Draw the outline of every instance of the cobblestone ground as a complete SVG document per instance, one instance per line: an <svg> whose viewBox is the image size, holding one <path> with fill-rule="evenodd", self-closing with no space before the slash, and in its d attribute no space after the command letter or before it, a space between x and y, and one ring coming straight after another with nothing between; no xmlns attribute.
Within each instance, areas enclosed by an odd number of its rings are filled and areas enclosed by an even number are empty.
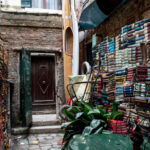
<svg viewBox="0 0 150 150"><path fill-rule="evenodd" d="M24 135L12 136L11 142L10 145L10 150L61 150L62 145L58 145L58 142L61 142L63 137L63 134L32 134L30 135Z"/></svg>

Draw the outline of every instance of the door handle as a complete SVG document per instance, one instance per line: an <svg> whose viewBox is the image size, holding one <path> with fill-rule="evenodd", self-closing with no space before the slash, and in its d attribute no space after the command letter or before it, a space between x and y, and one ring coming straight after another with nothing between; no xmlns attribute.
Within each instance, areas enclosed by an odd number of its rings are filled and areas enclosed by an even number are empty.
<svg viewBox="0 0 150 150"><path fill-rule="evenodd" d="M42 81L43 86L45 83L46 85L46 81Z"/></svg>

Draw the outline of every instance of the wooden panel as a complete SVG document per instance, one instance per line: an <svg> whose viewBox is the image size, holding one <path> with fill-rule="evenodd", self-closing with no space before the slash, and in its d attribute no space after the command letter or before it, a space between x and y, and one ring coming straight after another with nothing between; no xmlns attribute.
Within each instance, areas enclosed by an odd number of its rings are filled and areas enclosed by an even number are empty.
<svg viewBox="0 0 150 150"><path fill-rule="evenodd" d="M70 4L69 0L63 0L63 12L64 26L64 33L67 27L71 27L72 29L72 22L71 13Z"/></svg>
<svg viewBox="0 0 150 150"><path fill-rule="evenodd" d="M56 101L55 100L55 71L54 58L52 57L33 57L32 60L32 101L34 102L44 100L48 100L52 102Z"/></svg>
<svg viewBox="0 0 150 150"><path fill-rule="evenodd" d="M64 28L63 33L63 43L65 43L64 50L63 48L64 62L64 84L66 100L69 98L69 95L67 90L66 87L69 82L68 77L72 75L72 60L73 44L73 39L72 26L72 22L71 13L70 4L69 0L64 0L62 1L63 3L63 24Z"/></svg>
<svg viewBox="0 0 150 150"><path fill-rule="evenodd" d="M66 100L69 98L69 94L66 88L69 83L69 81L68 77L72 75L72 57L68 56L69 55L64 55L64 75L65 89Z"/></svg>

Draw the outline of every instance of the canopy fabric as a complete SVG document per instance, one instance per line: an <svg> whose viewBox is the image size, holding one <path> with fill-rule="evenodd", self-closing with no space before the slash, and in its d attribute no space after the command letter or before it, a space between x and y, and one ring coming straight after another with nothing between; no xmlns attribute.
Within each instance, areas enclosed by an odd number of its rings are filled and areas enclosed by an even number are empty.
<svg viewBox="0 0 150 150"><path fill-rule="evenodd" d="M96 0L91 3L84 9L83 10L81 14L81 16L79 22L80 31L83 30L91 29L96 27L106 19L114 10L118 8L126 2L126 0L116 0L118 1L110 0Z"/></svg>

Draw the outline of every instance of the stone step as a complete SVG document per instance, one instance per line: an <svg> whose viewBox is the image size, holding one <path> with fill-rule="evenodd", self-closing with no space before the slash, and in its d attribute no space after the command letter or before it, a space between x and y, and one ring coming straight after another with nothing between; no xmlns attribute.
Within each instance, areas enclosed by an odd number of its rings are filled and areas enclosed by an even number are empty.
<svg viewBox="0 0 150 150"><path fill-rule="evenodd" d="M40 111L38 110L43 111L50 111L54 109L56 109L56 103L33 103L32 106L32 111Z"/></svg>
<svg viewBox="0 0 150 150"><path fill-rule="evenodd" d="M32 115L38 115L51 114L56 114L56 109L50 109L52 110L48 110L38 111L32 111Z"/></svg>
<svg viewBox="0 0 150 150"><path fill-rule="evenodd" d="M42 126L27 128L28 127L13 128L12 128L11 132L13 132L11 133L15 135L24 134L40 134L55 133L63 133L63 130L62 130L60 125L56 125L54 126Z"/></svg>
<svg viewBox="0 0 150 150"><path fill-rule="evenodd" d="M32 103L32 106L56 106L56 103L52 103L48 102L42 103L43 102L39 103L41 102L37 103Z"/></svg>
<svg viewBox="0 0 150 150"><path fill-rule="evenodd" d="M42 106L38 107L33 107L32 105L32 111L35 112L40 111L40 112L44 111L48 112L48 110L51 114L51 112L53 113L56 112L52 110L54 110L54 107L48 106L44 106L40 107ZM43 114L43 113L42 112L42 114Z"/></svg>
<svg viewBox="0 0 150 150"><path fill-rule="evenodd" d="M32 122L36 122L39 121L41 122L44 121L42 122L47 121L53 121L57 120L56 115L57 114L44 114L42 115L32 115Z"/></svg>
<svg viewBox="0 0 150 150"><path fill-rule="evenodd" d="M45 133L43 134L48 133L61 133L64 131L62 130L60 125L56 125L54 126L45 126L31 127L30 129L30 133L35 134L42 134Z"/></svg>
<svg viewBox="0 0 150 150"><path fill-rule="evenodd" d="M45 126L56 125L60 125L60 121L58 120L54 120L56 121L42 121L32 122L32 126L34 127L39 126Z"/></svg>
<svg viewBox="0 0 150 150"><path fill-rule="evenodd" d="M44 114L42 115L32 115L32 126L40 126L55 125L60 125L60 121L56 118L56 114Z"/></svg>
<svg viewBox="0 0 150 150"><path fill-rule="evenodd" d="M60 121L56 118L56 114L43 114L41 115L32 115L32 127L28 128L26 127L14 128L10 131L12 131L12 134L36 134L55 133L62 133L63 131L61 129Z"/></svg>
<svg viewBox="0 0 150 150"><path fill-rule="evenodd" d="M34 100L34 103L49 103L50 101L50 103L55 101L53 100Z"/></svg>

